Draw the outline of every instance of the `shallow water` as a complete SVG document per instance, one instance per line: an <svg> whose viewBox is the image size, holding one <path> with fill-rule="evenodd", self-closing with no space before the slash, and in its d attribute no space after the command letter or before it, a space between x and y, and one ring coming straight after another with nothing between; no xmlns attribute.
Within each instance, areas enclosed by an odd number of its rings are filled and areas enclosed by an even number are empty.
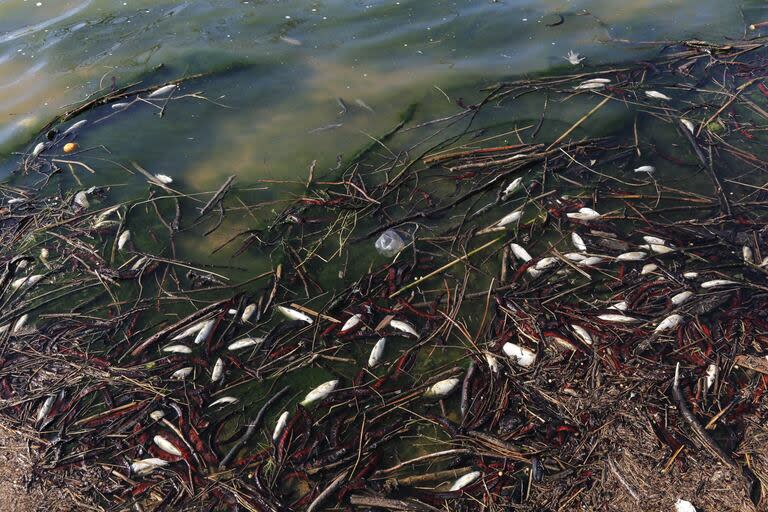
<svg viewBox="0 0 768 512"><path fill-rule="evenodd" d="M391 126L405 106L418 101L417 120L455 111L458 97L473 98L480 86L523 74L570 66L563 57L571 49L587 57L584 66L648 57L658 50L636 43L693 38L710 39L742 35L745 20L754 21L766 14L758 2L719 2L715 0L571 1L508 0L501 2L339 1L317 2L223 1L197 2L73 0L55 1L16 0L0 2L0 153L23 149L30 136L55 115L92 95L139 80L149 84L200 72L215 72L235 67L241 70L217 74L204 81L186 83L181 92L198 92L228 108L193 100L175 102L161 120L142 105L82 133L81 146L107 146L112 160L123 163L138 158L147 169L167 173L197 188L211 188L229 173L246 180L303 177L312 159L327 167L334 164L338 154L348 155ZM113 180L115 167L105 164L98 171ZM4 172L15 165L11 158Z"/></svg>

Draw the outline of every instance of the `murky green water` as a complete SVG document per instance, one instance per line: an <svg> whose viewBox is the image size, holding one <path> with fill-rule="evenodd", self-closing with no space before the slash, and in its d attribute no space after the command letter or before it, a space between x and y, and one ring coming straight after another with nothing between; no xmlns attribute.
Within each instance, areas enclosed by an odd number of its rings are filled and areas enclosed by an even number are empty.
<svg viewBox="0 0 768 512"><path fill-rule="evenodd" d="M418 120L456 111L458 97L471 98L479 86L522 74L569 66L563 57L571 48L587 57L584 65L644 58L657 51L632 42L737 36L743 32L742 6L747 18L761 19L760 2L720 2L715 0L569 1L506 0L501 2L341 1L315 2L227 1L195 2L72 0L7 0L0 2L0 150L5 155L20 148L39 127L72 104L113 86L120 87L142 77L148 84L195 73L239 69L185 85L182 93L199 92L229 108L194 100L175 102L161 120L142 104L83 133L81 144L86 147L106 146L112 160L123 163L136 158L150 170L164 172L197 188L213 187L225 176L233 173L246 180L304 177L312 159L327 167L334 164L338 154L348 155L391 126L408 103L419 102ZM114 180L115 165L100 165L100 176ZM563 24L549 28L561 14ZM347 105L344 115L337 97ZM152 72L161 63L165 69Z"/></svg>

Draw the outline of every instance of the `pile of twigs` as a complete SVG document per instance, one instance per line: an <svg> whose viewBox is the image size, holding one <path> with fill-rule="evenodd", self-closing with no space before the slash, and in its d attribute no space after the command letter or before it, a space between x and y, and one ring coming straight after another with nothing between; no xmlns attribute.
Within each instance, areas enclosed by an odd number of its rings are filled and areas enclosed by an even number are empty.
<svg viewBox="0 0 768 512"><path fill-rule="evenodd" d="M179 260L171 254L145 254L125 236L136 208L154 211L161 220L155 237L203 236L196 221L185 227L181 213L189 198L143 171L153 193L139 202L98 209L77 193L39 200L27 189L6 187L0 226L3 365L0 374L2 420L36 439L41 469L66 472L84 464L101 472L93 505L105 509L170 510L314 510L342 508L404 510L670 510L680 498L704 510L755 510L766 505L768 453L756 440L765 438L768 332L768 261L763 119L768 119L768 52L762 39L721 46L692 41L666 50L652 63L502 84L454 116L404 129L427 131L425 141L397 154L385 144L347 165L338 176L310 177L306 192L269 223L237 235L219 249L237 256L270 254L275 270L239 285L229 285L220 270ZM544 105L538 122L479 139L474 127L486 110L539 101ZM386 231L407 243L395 257L370 257L374 240ZM201 210L223 212L214 229L226 229L223 203L238 192L228 179ZM630 122L597 137L585 135L602 115L618 115ZM583 111L571 125L546 137L562 108L575 102ZM109 189L88 191L87 197L108 203ZM447 140L427 148L442 133Z"/></svg>

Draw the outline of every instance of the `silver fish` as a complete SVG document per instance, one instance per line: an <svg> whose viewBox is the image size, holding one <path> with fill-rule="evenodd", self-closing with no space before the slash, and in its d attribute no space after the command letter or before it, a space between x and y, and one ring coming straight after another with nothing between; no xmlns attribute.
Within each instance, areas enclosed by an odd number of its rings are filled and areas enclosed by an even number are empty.
<svg viewBox="0 0 768 512"><path fill-rule="evenodd" d="M536 361L536 353L527 348L508 341L502 348L503 352L517 364L522 367L529 367Z"/></svg>
<svg viewBox="0 0 768 512"><path fill-rule="evenodd" d="M288 411L284 411L279 417L276 424L274 431L273 430L272 440L276 442L280 437L286 426L288 421L289 413Z"/></svg>
<svg viewBox="0 0 768 512"><path fill-rule="evenodd" d="M189 347L179 344L174 345L170 345L163 348L162 349L163 352L176 353L185 354L189 354L193 351Z"/></svg>
<svg viewBox="0 0 768 512"><path fill-rule="evenodd" d="M443 398L451 394L458 386L461 380L458 378L450 378L438 382L431 386L424 392L424 396L427 397Z"/></svg>
<svg viewBox="0 0 768 512"><path fill-rule="evenodd" d="M212 333L215 327L216 323L216 319L210 319L205 322L200 330L197 334L194 340L194 344L199 344L207 340Z"/></svg>
<svg viewBox="0 0 768 512"><path fill-rule="evenodd" d="M234 404L239 402L238 398L230 396L225 396L218 399L213 402L208 406L209 408L231 404Z"/></svg>
<svg viewBox="0 0 768 512"><path fill-rule="evenodd" d="M655 329L654 332L658 333L675 328L682 322L683 317L678 314L673 314L663 319Z"/></svg>
<svg viewBox="0 0 768 512"><path fill-rule="evenodd" d="M212 371L211 376L211 382L215 383L219 381L223 377L224 369L224 363L221 358L217 358Z"/></svg>
<svg viewBox="0 0 768 512"><path fill-rule="evenodd" d="M532 259L531 255L520 245L515 243L510 243L510 247L514 256L524 262L528 262Z"/></svg>
<svg viewBox="0 0 768 512"><path fill-rule="evenodd" d="M707 289L712 288L731 285L735 285L740 283L735 281L722 279L715 279L717 280L712 280L701 283L701 288Z"/></svg>
<svg viewBox="0 0 768 512"><path fill-rule="evenodd" d="M314 320L306 314L296 310L283 306L277 306L277 308L283 315L292 320L298 320L303 321L309 324L313 324Z"/></svg>
<svg viewBox="0 0 768 512"><path fill-rule="evenodd" d="M75 123L65 130L62 134L62 135L66 135L72 133L76 131L80 128L87 123L87 120L82 120Z"/></svg>
<svg viewBox="0 0 768 512"><path fill-rule="evenodd" d="M177 88L177 84L171 84L164 86L157 89L148 95L148 98L155 98L167 95L173 91Z"/></svg>
<svg viewBox="0 0 768 512"><path fill-rule="evenodd" d="M263 338L246 337L236 341L227 346L228 350L233 351L239 350L245 348L252 347L261 343L265 340Z"/></svg>
<svg viewBox="0 0 768 512"><path fill-rule="evenodd" d="M462 476L456 480L450 488L449 491L456 491L461 489L469 485L475 481L481 476L481 472L477 471L473 471Z"/></svg>
<svg viewBox="0 0 768 512"><path fill-rule="evenodd" d="M139 475L145 475L150 473L156 469L163 467L169 464L168 462L162 459L158 458L148 458L140 460L131 463L131 469L132 473Z"/></svg>
<svg viewBox="0 0 768 512"><path fill-rule="evenodd" d="M412 335L419 338L419 334L413 326L406 322L394 319L390 321L389 325L393 328L398 330Z"/></svg>
<svg viewBox="0 0 768 512"><path fill-rule="evenodd" d="M620 254L615 258L619 261L639 261L645 259L647 255L647 253L640 251L633 252L629 252Z"/></svg>
<svg viewBox="0 0 768 512"><path fill-rule="evenodd" d="M302 401L301 404L302 406L306 406L314 402L319 401L324 399L334 391L337 386L339 382L338 380L332 380L324 383L320 385L308 393Z"/></svg>
<svg viewBox="0 0 768 512"><path fill-rule="evenodd" d="M182 452L173 444L169 440L164 437L160 435L154 435L153 440L154 444L164 451L170 454L178 457L182 457Z"/></svg>
<svg viewBox="0 0 768 512"><path fill-rule="evenodd" d="M378 365L381 361L385 349L386 343L386 338L382 336L377 342L372 349L369 356L368 363L368 367L374 367Z"/></svg>
<svg viewBox="0 0 768 512"><path fill-rule="evenodd" d="M598 318L605 321L616 323L629 323L637 322L641 321L635 318L624 315L614 314L606 314L598 315Z"/></svg>
<svg viewBox="0 0 768 512"><path fill-rule="evenodd" d="M578 233L574 232L571 235L571 239L572 243L577 250L580 251L586 251L586 246L582 238Z"/></svg>

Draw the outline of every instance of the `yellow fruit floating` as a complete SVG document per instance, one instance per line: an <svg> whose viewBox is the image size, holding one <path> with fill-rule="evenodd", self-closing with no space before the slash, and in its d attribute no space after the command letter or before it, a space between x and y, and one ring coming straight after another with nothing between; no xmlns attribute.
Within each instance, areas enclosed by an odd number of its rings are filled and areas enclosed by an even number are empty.
<svg viewBox="0 0 768 512"><path fill-rule="evenodd" d="M71 153L79 149L79 145L77 143L71 142L64 145L63 148L64 153Z"/></svg>

